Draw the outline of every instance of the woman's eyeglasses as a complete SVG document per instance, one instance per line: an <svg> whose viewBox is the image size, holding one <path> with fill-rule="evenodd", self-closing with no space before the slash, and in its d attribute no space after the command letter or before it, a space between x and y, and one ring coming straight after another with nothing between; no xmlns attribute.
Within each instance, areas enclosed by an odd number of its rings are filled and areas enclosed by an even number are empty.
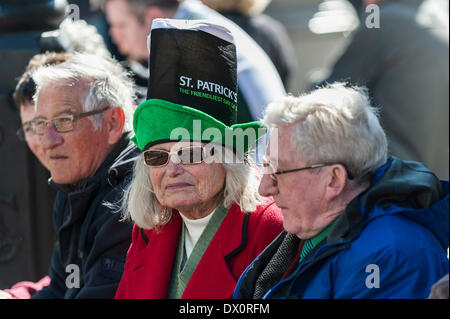
<svg viewBox="0 0 450 319"><path fill-rule="evenodd" d="M167 165L171 156L175 156L174 163L189 164L197 164L202 162L209 156L214 154L214 148L211 148L208 152L204 146L190 146L188 147L184 147L172 152L161 150L152 149L143 152L144 161L147 166L154 167L164 166Z"/></svg>

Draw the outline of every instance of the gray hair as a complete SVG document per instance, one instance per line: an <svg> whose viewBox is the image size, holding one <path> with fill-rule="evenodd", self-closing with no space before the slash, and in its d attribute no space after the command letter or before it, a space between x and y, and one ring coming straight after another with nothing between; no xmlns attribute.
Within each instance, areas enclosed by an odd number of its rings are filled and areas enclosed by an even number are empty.
<svg viewBox="0 0 450 319"><path fill-rule="evenodd" d="M342 163L351 174L360 182L364 182L368 176L387 161L387 141L385 133L379 122L377 109L371 106L366 87L346 87L344 83L334 83L315 90L299 97L287 96L280 100L269 105L265 111L264 122L271 127L278 127L295 123L296 129L296 140L292 141L297 147L299 157L309 164L324 163Z"/></svg>
<svg viewBox="0 0 450 319"><path fill-rule="evenodd" d="M36 92L32 99L36 106L40 90L49 85L63 82L75 83L86 82L89 86L83 104L83 112L102 109L107 106L112 108L119 107L123 109L125 116L125 121L124 132L132 131L134 88L133 82L128 74L118 62L112 58L106 57L100 57L90 54L75 53L66 61L56 65L39 66L31 76L36 84ZM89 117L96 129L100 129L102 121L102 113L94 116Z"/></svg>
<svg viewBox="0 0 450 319"><path fill-rule="evenodd" d="M140 227L146 229L155 229L169 222L171 217L171 210L161 206L157 199L148 173L148 169L144 162L143 158L141 155L135 163L132 181L124 192L123 200L116 209L122 212L122 216L124 220L130 218ZM222 163L226 173L225 186L223 192L223 203L225 207L229 207L234 203L238 203L241 209L247 212L251 212L255 211L257 206L263 202L258 192L258 188L261 177L261 174L255 166L249 163Z"/></svg>

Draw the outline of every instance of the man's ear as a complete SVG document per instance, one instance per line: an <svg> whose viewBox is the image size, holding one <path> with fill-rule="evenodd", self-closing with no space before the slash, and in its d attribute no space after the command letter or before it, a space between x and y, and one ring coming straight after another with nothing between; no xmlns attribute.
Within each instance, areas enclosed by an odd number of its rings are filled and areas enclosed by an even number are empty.
<svg viewBox="0 0 450 319"><path fill-rule="evenodd" d="M342 194L346 185L347 181L347 174L345 168L341 165L336 164L329 167L331 168L327 186L326 199L331 201Z"/></svg>
<svg viewBox="0 0 450 319"><path fill-rule="evenodd" d="M106 115L107 117L108 140L109 145L113 145L117 143L122 135L124 127L125 121L125 115L123 109L119 107L116 107L109 110Z"/></svg>

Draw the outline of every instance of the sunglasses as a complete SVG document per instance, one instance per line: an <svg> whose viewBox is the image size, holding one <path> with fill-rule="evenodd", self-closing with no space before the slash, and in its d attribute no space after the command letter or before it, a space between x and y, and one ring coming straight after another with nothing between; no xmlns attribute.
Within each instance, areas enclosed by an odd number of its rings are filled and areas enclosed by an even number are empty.
<svg viewBox="0 0 450 319"><path fill-rule="evenodd" d="M163 150L158 150L154 149L145 151L143 153L144 161L147 166L154 167L158 167L167 165L171 156L175 156L174 162L184 164L198 164L202 162L209 156L214 155L214 147L208 150L203 146L189 146L171 152Z"/></svg>

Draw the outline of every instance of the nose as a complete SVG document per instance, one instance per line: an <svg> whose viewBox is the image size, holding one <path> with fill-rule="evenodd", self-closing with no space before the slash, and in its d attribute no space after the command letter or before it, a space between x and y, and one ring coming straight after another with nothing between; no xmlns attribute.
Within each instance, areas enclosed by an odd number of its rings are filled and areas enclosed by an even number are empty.
<svg viewBox="0 0 450 319"><path fill-rule="evenodd" d="M264 174L262 178L259 186L258 191L261 196L267 197L275 195L279 193L278 187L277 187L272 179L269 174Z"/></svg>
<svg viewBox="0 0 450 319"><path fill-rule="evenodd" d="M182 168L180 163L176 157L176 156L171 155L168 162L166 172L170 177L173 177L179 175L183 172L183 168Z"/></svg>
<svg viewBox="0 0 450 319"><path fill-rule="evenodd" d="M39 136L39 141L44 149L51 149L63 143L64 140L60 133L57 132L53 125L49 123L47 126L45 131L43 135Z"/></svg>

